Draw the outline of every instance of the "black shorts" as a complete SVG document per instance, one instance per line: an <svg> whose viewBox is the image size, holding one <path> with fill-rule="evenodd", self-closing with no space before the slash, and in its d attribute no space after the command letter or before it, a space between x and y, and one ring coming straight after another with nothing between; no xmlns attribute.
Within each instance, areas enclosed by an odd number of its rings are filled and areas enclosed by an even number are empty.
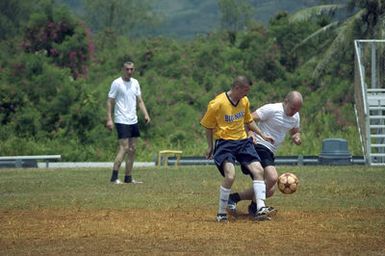
<svg viewBox="0 0 385 256"><path fill-rule="evenodd" d="M130 125L125 124L115 123L116 128L118 137L118 139L123 139L136 137L140 137L140 135L138 123Z"/></svg>
<svg viewBox="0 0 385 256"><path fill-rule="evenodd" d="M275 166L275 158L273 153L266 147L260 144L254 144L254 147L256 151L260 158L260 162L263 168L267 167L268 166ZM242 173L248 170L246 166L242 165L241 166Z"/></svg>
<svg viewBox="0 0 385 256"><path fill-rule="evenodd" d="M224 175L223 164L225 160L234 164L236 160L242 165L247 165L253 162L259 162L260 159L253 145L252 139L248 138L243 140L217 140L215 144L214 161L218 169L222 176L226 176ZM246 168L241 170L244 174L249 175L250 171Z"/></svg>
<svg viewBox="0 0 385 256"><path fill-rule="evenodd" d="M266 147L265 146L260 144L256 144L255 146L254 144L255 149L260 157L261 159L261 164L264 169L267 166L275 166L275 157L273 153Z"/></svg>

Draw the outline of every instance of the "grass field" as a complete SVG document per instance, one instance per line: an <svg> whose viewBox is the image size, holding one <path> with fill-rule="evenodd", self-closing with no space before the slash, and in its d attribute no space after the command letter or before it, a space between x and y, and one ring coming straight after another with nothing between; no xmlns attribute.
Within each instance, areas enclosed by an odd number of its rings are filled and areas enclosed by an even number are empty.
<svg viewBox="0 0 385 256"><path fill-rule="evenodd" d="M240 215L237 220L232 219L226 224L214 222L218 203L218 193L221 177L213 165L204 167L154 168L135 169L134 177L145 182L139 185L113 185L109 183L110 170L94 169L0 169L0 255L385 255L385 168L371 168L360 166L331 167L325 166L279 166L279 172L294 172L300 179L300 189L293 195L284 195L278 192L266 202L278 209L278 213L271 221L255 222L247 216L247 202L239 202ZM251 185L249 178L241 174L238 168L233 190L240 190Z"/></svg>

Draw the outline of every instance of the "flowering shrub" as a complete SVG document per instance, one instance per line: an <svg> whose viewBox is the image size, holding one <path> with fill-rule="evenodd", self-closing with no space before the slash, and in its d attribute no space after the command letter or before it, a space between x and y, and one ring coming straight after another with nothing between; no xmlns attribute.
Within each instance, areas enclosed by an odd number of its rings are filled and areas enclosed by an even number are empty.
<svg viewBox="0 0 385 256"><path fill-rule="evenodd" d="M94 51L94 46L90 34L85 25L76 20L66 11L62 9L57 10L53 10L51 15L36 13L32 15L29 24L26 29L22 46L25 51L29 53L41 53L52 59L52 62L61 67L65 67L69 68L74 79L87 74L87 66Z"/></svg>

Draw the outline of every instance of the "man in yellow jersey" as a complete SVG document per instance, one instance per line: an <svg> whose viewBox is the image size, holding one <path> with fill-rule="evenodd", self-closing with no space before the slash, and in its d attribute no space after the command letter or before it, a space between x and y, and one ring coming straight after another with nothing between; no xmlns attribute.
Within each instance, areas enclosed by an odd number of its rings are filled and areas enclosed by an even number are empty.
<svg viewBox="0 0 385 256"><path fill-rule="evenodd" d="M260 159L254 147L252 138L248 138L245 128L245 124L251 130L257 133L264 139L273 143L272 137L264 135L258 128L251 115L249 107L250 103L246 96L248 93L252 84L250 80L244 76L237 76L233 82L230 90L222 93L209 102L207 111L201 121L201 125L206 128L206 134L208 145L206 156L209 160L213 158L216 165L221 174L224 178L220 187L219 207L216 219L219 222L228 222L227 213L226 209L232 185L235 179L235 163L236 159L242 166L248 167L241 169L243 173L252 177L253 181L253 187L257 209L255 216L255 220L261 221L270 219L269 214L269 208L265 205L266 191L266 186L264 180L264 171L260 163Z"/></svg>

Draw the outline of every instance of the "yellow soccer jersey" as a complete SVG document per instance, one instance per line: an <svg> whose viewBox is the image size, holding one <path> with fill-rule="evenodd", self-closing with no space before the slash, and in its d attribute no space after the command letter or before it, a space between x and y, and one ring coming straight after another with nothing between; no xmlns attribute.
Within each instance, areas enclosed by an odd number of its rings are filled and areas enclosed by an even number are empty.
<svg viewBox="0 0 385 256"><path fill-rule="evenodd" d="M235 107L230 100L225 92L219 95L215 98L209 102L207 111L201 121L201 125L205 127L205 128L214 129L214 139L239 140L247 138L246 130L245 132L244 125L253 121L249 108L249 101L247 97L243 97Z"/></svg>

